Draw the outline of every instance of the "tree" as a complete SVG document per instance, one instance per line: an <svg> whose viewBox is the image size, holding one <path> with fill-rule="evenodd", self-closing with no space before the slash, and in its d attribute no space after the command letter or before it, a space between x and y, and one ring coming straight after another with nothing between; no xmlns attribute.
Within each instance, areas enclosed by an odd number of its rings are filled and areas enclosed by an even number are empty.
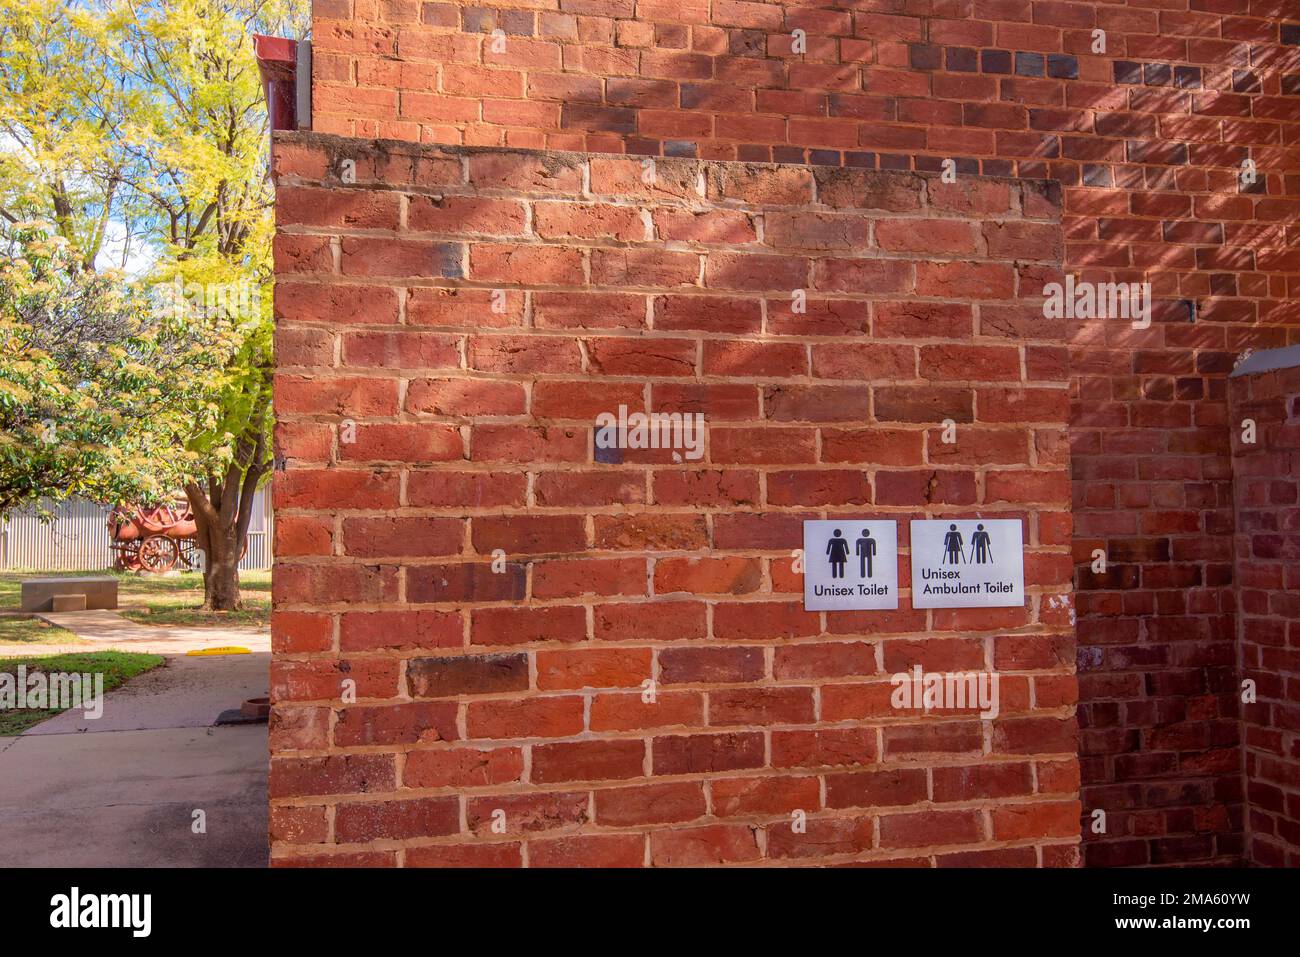
<svg viewBox="0 0 1300 957"><path fill-rule="evenodd" d="M44 500L79 495L105 501L162 499L201 459L184 447L197 422L215 422L220 411L204 383L205 377L222 373L239 341L232 330L196 332L185 319L151 302L142 290L120 282L117 276L83 271L66 241L41 226L22 224L8 235L8 258L0 271L0 514Z"/></svg>
<svg viewBox="0 0 1300 957"><path fill-rule="evenodd" d="M269 473L271 414L271 191L267 167L268 121L251 40L255 31L302 37L307 27L306 0L105 0L75 4L59 0L0 0L0 220L45 219L69 245L81 270L100 270L110 263L140 268L149 282L187 305L185 318L197 335L219 336L227 324L240 330L240 343L221 370L206 381L216 417L196 417L180 445L191 467L181 479L198 525L198 544L204 553L205 608L238 608L238 560L245 546L253 494Z"/></svg>

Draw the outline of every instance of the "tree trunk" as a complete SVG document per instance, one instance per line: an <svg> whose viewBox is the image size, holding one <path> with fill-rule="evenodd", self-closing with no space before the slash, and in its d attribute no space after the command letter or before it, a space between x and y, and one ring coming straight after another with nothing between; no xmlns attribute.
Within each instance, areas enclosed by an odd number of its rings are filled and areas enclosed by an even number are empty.
<svg viewBox="0 0 1300 957"><path fill-rule="evenodd" d="M205 550L204 577L205 610L223 611L236 610L242 607L239 588L239 563L243 550L243 542L234 542L229 536L219 533L208 537L208 546Z"/></svg>
<svg viewBox="0 0 1300 957"><path fill-rule="evenodd" d="M192 508L197 526L196 543L204 554L204 610L231 611L241 608L238 566L246 547L253 502L258 485L269 464L263 461L264 438L259 418L255 428L256 438L239 446L243 455L237 454L221 479L210 475L205 487L197 482L186 483L185 491Z"/></svg>

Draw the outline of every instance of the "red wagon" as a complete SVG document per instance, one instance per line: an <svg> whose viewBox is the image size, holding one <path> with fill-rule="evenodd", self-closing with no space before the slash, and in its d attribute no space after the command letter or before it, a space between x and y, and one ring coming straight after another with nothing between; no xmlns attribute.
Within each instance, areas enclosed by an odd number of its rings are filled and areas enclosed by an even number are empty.
<svg viewBox="0 0 1300 957"><path fill-rule="evenodd" d="M197 528L192 511L187 503L149 507L129 505L115 507L108 518L110 545L116 556L116 567L125 570L160 573L172 570L179 562L187 569L193 569L197 562L195 539Z"/></svg>

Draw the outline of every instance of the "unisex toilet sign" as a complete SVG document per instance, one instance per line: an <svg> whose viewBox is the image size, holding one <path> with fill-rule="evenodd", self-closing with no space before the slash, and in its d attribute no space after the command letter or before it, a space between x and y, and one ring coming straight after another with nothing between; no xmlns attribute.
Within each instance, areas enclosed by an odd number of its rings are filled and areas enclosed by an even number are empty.
<svg viewBox="0 0 1300 957"><path fill-rule="evenodd" d="M1023 544L1021 520L944 520L912 520L911 527L912 604L914 608L992 607L1024 606Z"/></svg>
<svg viewBox="0 0 1300 957"><path fill-rule="evenodd" d="M806 610L896 609L898 605L897 524L895 520L864 520L844 518L832 520L812 520L803 522L804 583L805 587L804 606Z"/></svg>

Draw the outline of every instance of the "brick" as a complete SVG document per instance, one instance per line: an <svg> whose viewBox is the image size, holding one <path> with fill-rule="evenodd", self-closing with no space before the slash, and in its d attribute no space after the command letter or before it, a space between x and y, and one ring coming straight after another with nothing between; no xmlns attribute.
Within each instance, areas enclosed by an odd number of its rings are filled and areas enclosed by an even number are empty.
<svg viewBox="0 0 1300 957"><path fill-rule="evenodd" d="M397 381L365 377L303 377L280 375L276 377L276 410L283 413L310 412L316 414L332 412L340 416L393 415L398 411Z"/></svg>
<svg viewBox="0 0 1300 957"><path fill-rule="evenodd" d="M470 833L484 836L491 833L494 821L498 819L497 811L503 812L507 834L524 835L583 824L589 819L587 794L581 792L566 791L532 794L504 794L471 798L466 801L466 817Z"/></svg>
<svg viewBox="0 0 1300 957"><path fill-rule="evenodd" d="M530 684L527 655L522 654L486 654L412 659L407 664L407 679L411 694L418 698L435 698L476 694L488 694L527 690Z"/></svg>
<svg viewBox="0 0 1300 957"><path fill-rule="evenodd" d="M447 378L412 379L408 384L404 406L407 412L449 416L515 415L523 413L526 403L526 393L519 383Z"/></svg>
<svg viewBox="0 0 1300 957"><path fill-rule="evenodd" d="M594 339L587 342L589 369L592 374L608 376L691 376L695 374L696 348L694 341L661 339L638 341L619 339Z"/></svg>
<svg viewBox="0 0 1300 957"><path fill-rule="evenodd" d="M565 737L579 733L583 727L583 698L576 696L549 696L520 700L491 700L473 701L468 705L466 724L469 738L524 738Z"/></svg>
<svg viewBox="0 0 1300 957"><path fill-rule="evenodd" d="M503 506L523 504L526 487L526 478L523 474L496 472L467 472L411 470L407 477L407 499L409 504L416 507L457 506L470 502L481 508L498 508Z"/></svg>
<svg viewBox="0 0 1300 957"><path fill-rule="evenodd" d="M642 328L645 324L646 310L644 297L631 294L551 291L534 293L533 297L534 321L539 328L591 328L595 329L614 328Z"/></svg>
<svg viewBox="0 0 1300 957"><path fill-rule="evenodd" d="M601 560L573 559L569 560L543 561L534 563L532 587L534 596L541 599L597 595L643 595L646 591L646 571L644 559L621 559Z"/></svg>
<svg viewBox="0 0 1300 957"><path fill-rule="evenodd" d="M390 791L396 782L392 755L376 754L354 754L299 758L278 758L271 760L270 791L272 797L301 797L317 795L352 794Z"/></svg>
<svg viewBox="0 0 1300 957"><path fill-rule="evenodd" d="M582 253L577 249L547 246L511 244L475 243L470 247L468 275L477 281L515 283L526 281L565 286L581 284L583 261Z"/></svg>
<svg viewBox="0 0 1300 957"><path fill-rule="evenodd" d="M933 295L948 296L959 299L1010 299L1014 292L1014 274L1008 265L967 262L948 263L922 263L918 265L916 280L918 288L926 289Z"/></svg>
<svg viewBox="0 0 1300 957"><path fill-rule="evenodd" d="M411 196L407 214L407 228L412 231L437 233L443 235L472 235L514 236L522 234L526 220L526 210L522 203L510 200L459 196Z"/></svg>
<svg viewBox="0 0 1300 957"><path fill-rule="evenodd" d="M640 867L643 863L645 838L636 834L594 834L533 841L529 842L529 863L535 867Z"/></svg>
<svg viewBox="0 0 1300 957"><path fill-rule="evenodd" d="M320 119L329 131L464 145L372 145L290 134L325 155L286 154L279 260L276 508L273 764L360 747L377 760L374 781L322 768L297 805L275 804L273 859L351 864L356 854L318 851L340 819L355 842L384 842L377 863L440 866L746 865L760 863L1015 864L1072 865L1064 811L989 821L969 803L999 802L996 811L1073 803L1080 788L1077 723L1063 717L1085 693L1071 673L1073 610L1102 609L1114 631L1104 650L1129 678L1108 700L1164 688L1165 636L1191 615L1194 636L1226 634L1230 549L1199 547L1201 528L1230 528L1225 470L1192 468L1228 453L1208 440L1217 379L1251 340L1203 317L1259 315L1280 259L1196 258L1195 249L1239 245L1255 205L1280 222L1284 192L1201 210L1223 233L1173 226L1197 210L1152 206L1150 196L1222 195L1231 183L1152 180L1153 190L1080 188L1079 163L1106 164L1124 182L1168 167L1124 168L1129 141L1209 142L1194 125L1164 127L1156 100L1185 90L1142 87L1143 101L1113 102L1088 55L1045 49L1036 23L1007 33L1009 50L1035 51L1053 79L1011 79L1003 103L976 53L1004 40L992 13L971 22L869 12L797 11L816 48L805 62L782 63L780 23L710 27L705 3L637 8L621 1L556 12L387 7L371 48L366 11L347 9L352 36L322 30ZM869 506L913 514L987 506L1025 518L1032 600L1022 609L807 613L792 562L805 519ZM1154 332L1046 320L1035 298L1069 258L1098 256L1111 241L1090 220L1153 224L1095 269L1163 268L1143 246L1175 246L1181 282L1154 275L1163 304ZM977 717L898 719L885 675L915 660L933 669L982 667L987 652L1006 673L989 755ZM1165 540L1169 550L1132 575L1148 590L1087 588L1071 603L1070 505L1084 515L1079 534ZM704 414L702 458L594 444L596 417L620 409ZM1189 731L1188 774L1226 775L1226 740ZM1183 664L1222 687L1227 642L1194 639ZM1099 396L1126 416L1067 432L1072 398L1084 410ZM931 43L942 56L933 75L907 72L907 45ZM1083 112L1109 117L1113 152L1089 150ZM978 173L1035 175L1064 183L1068 247L1057 224L1061 190ZM1069 468L1095 444L1083 507L1066 484ZM477 63L485 34L500 26L514 49ZM959 182L944 185L922 151L958 159ZM1192 850L1178 827L1144 862ZM1178 322L1176 296L1196 297L1202 322ZM340 155L355 156L360 186L338 182ZM773 16L763 5L731 5L739 21ZM1171 616L1137 628L1148 598ZM1161 18L1142 10L1136 34L1153 36ZM1117 753L1115 773L1156 767ZM358 680L360 702L340 702L343 678ZM792 809L810 813L808 834L789 830ZM1168 727L1153 703L1131 720ZM940 440L945 418L958 423L958 443ZM506 834L491 831L495 809L506 811Z"/></svg>
<svg viewBox="0 0 1300 957"><path fill-rule="evenodd" d="M414 847L406 850L405 867L454 868L501 868L522 866L521 845L502 842L489 844L445 844Z"/></svg>
<svg viewBox="0 0 1300 957"><path fill-rule="evenodd" d="M921 252L933 254L969 254L976 251L973 226L968 222L953 220L927 220L899 219L877 221L875 228L876 243L883 249L902 252Z"/></svg>
<svg viewBox="0 0 1300 957"><path fill-rule="evenodd" d="M365 707L357 706L345 708L338 712L333 734L335 744L343 747L417 743L432 743L457 739L456 716L457 708L454 702L417 702L419 703Z"/></svg>
<svg viewBox="0 0 1300 957"><path fill-rule="evenodd" d="M650 678L652 652L648 649L621 649L588 649L568 651L539 652L537 656L537 688L544 690L591 688L637 687Z"/></svg>
<svg viewBox="0 0 1300 957"><path fill-rule="evenodd" d="M814 858L835 855L855 854L873 848L874 819L870 818L836 818L826 819L810 818L803 832L797 832L786 822L768 827L768 856L778 860Z"/></svg>
<svg viewBox="0 0 1300 957"><path fill-rule="evenodd" d="M702 786L697 783L684 782L631 787L602 789L595 793L596 821L609 826L631 826L691 821L705 815L705 802Z"/></svg>
<svg viewBox="0 0 1300 957"><path fill-rule="evenodd" d="M269 720L269 740L271 748L278 753L312 749L324 749L328 747L330 709L325 707L291 706L282 702L273 706Z"/></svg>
<svg viewBox="0 0 1300 957"><path fill-rule="evenodd" d="M348 652L369 651L385 648L434 648L457 647L461 645L463 628L461 617L455 612L413 611L374 611L370 612L347 612L340 617L339 635L340 649Z"/></svg>
<svg viewBox="0 0 1300 957"><path fill-rule="evenodd" d="M383 324L396 324L399 318L397 290L391 287L360 284L332 284L277 281L274 295L274 308L276 319L286 321L336 325Z"/></svg>
<svg viewBox="0 0 1300 957"><path fill-rule="evenodd" d="M335 819L335 832L339 842L359 842L380 839L399 839L452 834L459 830L458 801L454 798L425 798L415 800L344 804L339 807Z"/></svg>
<svg viewBox="0 0 1300 957"><path fill-rule="evenodd" d="M644 238L645 229L638 209L633 206L563 203L536 203L533 208L534 228L538 235L550 239L562 238L605 239L619 241L630 241Z"/></svg>
<svg viewBox="0 0 1300 957"><path fill-rule="evenodd" d="M880 820L880 842L882 847L917 847L950 844L973 843L979 841L983 830L978 811L923 811L915 813L895 814L882 816Z"/></svg>
<svg viewBox="0 0 1300 957"><path fill-rule="evenodd" d="M532 779L538 783L585 781L624 780L642 776L646 744L640 740L620 741L585 741L538 745L533 750Z"/></svg>
<svg viewBox="0 0 1300 957"><path fill-rule="evenodd" d="M706 637L706 609L703 603L656 601L652 603L626 603L597 605L593 611L595 638L611 641L670 641Z"/></svg>
<svg viewBox="0 0 1300 957"><path fill-rule="evenodd" d="M421 749L408 752L403 773L403 782L407 787L426 788L492 786L518 781L523 771L522 753L519 749L507 748L484 750L469 748Z"/></svg>
<svg viewBox="0 0 1300 957"><path fill-rule="evenodd" d="M654 702L648 702L642 692L598 694L592 701L590 723L592 731L628 731L656 728L693 726L702 723L703 700L701 695L687 692L656 692Z"/></svg>
<svg viewBox="0 0 1300 957"><path fill-rule="evenodd" d="M695 867L757 861L761 856L754 830L744 826L711 825L703 827L653 832L650 839L652 864L662 867Z"/></svg>
<svg viewBox="0 0 1300 957"><path fill-rule="evenodd" d="M472 522L471 538L475 549L481 554L491 554L494 549L503 549L507 555L559 553L581 550L585 547L586 535L584 524L580 517L560 515L492 516L476 518Z"/></svg>
<svg viewBox="0 0 1300 957"><path fill-rule="evenodd" d="M511 645L545 641L573 642L582 640L586 635L586 617L581 607L567 606L549 606L545 607L515 607L481 608L472 612L470 629L471 643L475 645Z"/></svg>
<svg viewBox="0 0 1300 957"><path fill-rule="evenodd" d="M272 598L274 605L292 601L304 603L373 602L396 599L398 582L396 568L392 566L374 565L293 565L281 562L276 564L273 577Z"/></svg>
<svg viewBox="0 0 1300 957"><path fill-rule="evenodd" d="M402 517L398 518L348 518L343 523L344 546L348 554L361 557L398 557L448 555L460 552L463 535L463 522L459 519Z"/></svg>
<svg viewBox="0 0 1300 957"><path fill-rule="evenodd" d="M474 329L490 329L514 327L523 325L524 295L521 291L506 288L487 290L429 287L412 287L407 290L405 309L407 324L416 327L425 326L441 328L460 327Z"/></svg>

